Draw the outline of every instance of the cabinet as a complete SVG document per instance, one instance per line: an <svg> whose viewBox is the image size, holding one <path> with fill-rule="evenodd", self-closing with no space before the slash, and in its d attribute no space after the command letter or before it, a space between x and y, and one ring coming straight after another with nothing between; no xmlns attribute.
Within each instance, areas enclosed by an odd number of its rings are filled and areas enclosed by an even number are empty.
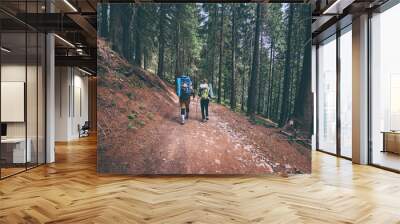
<svg viewBox="0 0 400 224"><path fill-rule="evenodd" d="M383 152L390 152L400 154L400 132L382 132L383 134Z"/></svg>

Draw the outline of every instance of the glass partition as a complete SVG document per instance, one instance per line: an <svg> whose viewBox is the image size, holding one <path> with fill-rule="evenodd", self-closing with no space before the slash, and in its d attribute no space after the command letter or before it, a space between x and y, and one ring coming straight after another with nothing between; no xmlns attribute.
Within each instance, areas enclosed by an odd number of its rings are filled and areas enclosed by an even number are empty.
<svg viewBox="0 0 400 224"><path fill-rule="evenodd" d="M26 139L27 128L26 123L26 81L27 69L26 62L27 58L26 37L26 32L17 32L13 33L2 33L1 38L2 53L1 62L1 108L1 124L2 128L1 145L2 171L1 169L2 178L26 170L26 162L31 162L31 151L27 150L28 145Z"/></svg>
<svg viewBox="0 0 400 224"><path fill-rule="evenodd" d="M318 50L318 122L318 149L324 151L331 153L336 153L336 82L337 77L336 70L336 37L335 35L320 44Z"/></svg>
<svg viewBox="0 0 400 224"><path fill-rule="evenodd" d="M0 88L1 92L0 103L1 136L0 153L0 178L4 178L37 166L37 165L45 163L45 61L46 57L45 46L46 42L44 34L32 27L5 14L0 12L0 19L10 21L19 25L7 26L7 23L0 23L0 45L1 49L0 66ZM26 1L18 3L18 8L24 12L34 13L43 11L43 5L44 1L29 2L27 7Z"/></svg>
<svg viewBox="0 0 400 224"><path fill-rule="evenodd" d="M351 25L341 31L340 42L340 151L341 155L348 158L352 158L352 38Z"/></svg>
<svg viewBox="0 0 400 224"><path fill-rule="evenodd" d="M384 12L374 15L371 19L371 42L371 64L372 68L371 77L371 83L370 114L371 126L370 135L372 143L371 158L371 162L376 165L396 170L400 170L400 102L399 98L400 94L400 65L398 56L400 51L400 31L396 28L400 19L400 3Z"/></svg>

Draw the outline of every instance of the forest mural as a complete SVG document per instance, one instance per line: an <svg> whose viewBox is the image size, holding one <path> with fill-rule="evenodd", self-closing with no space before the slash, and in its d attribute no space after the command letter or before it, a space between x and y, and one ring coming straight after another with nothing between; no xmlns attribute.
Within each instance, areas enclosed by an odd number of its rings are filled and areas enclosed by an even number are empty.
<svg viewBox="0 0 400 224"><path fill-rule="evenodd" d="M310 149L313 124L313 96L311 90L311 10L307 4L249 3L197 3L165 4L147 3L137 4L131 3L117 4L98 4L98 171L108 173L149 174L258 174L273 173L284 174L307 173L311 172L311 158Z"/></svg>

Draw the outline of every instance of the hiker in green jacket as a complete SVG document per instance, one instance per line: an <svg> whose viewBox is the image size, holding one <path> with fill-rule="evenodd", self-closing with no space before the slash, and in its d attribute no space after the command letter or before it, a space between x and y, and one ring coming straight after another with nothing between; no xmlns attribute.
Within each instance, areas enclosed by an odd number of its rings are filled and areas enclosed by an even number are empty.
<svg viewBox="0 0 400 224"><path fill-rule="evenodd" d="M209 100L210 100L212 96L212 92L207 82L207 79L203 79L200 84L199 88L198 95L200 98L200 102L202 118L202 121L205 122L208 120L209 120L208 108L209 104Z"/></svg>

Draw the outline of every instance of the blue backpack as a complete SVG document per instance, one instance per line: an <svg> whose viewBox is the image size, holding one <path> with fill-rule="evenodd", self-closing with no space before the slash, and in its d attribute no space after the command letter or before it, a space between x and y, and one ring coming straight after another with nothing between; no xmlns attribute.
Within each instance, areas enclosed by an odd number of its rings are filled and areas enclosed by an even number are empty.
<svg viewBox="0 0 400 224"><path fill-rule="evenodd" d="M176 91L177 95L181 98L186 98L190 97L191 93L191 88L190 88L192 84L190 77L182 75L183 76L178 77L176 81Z"/></svg>

